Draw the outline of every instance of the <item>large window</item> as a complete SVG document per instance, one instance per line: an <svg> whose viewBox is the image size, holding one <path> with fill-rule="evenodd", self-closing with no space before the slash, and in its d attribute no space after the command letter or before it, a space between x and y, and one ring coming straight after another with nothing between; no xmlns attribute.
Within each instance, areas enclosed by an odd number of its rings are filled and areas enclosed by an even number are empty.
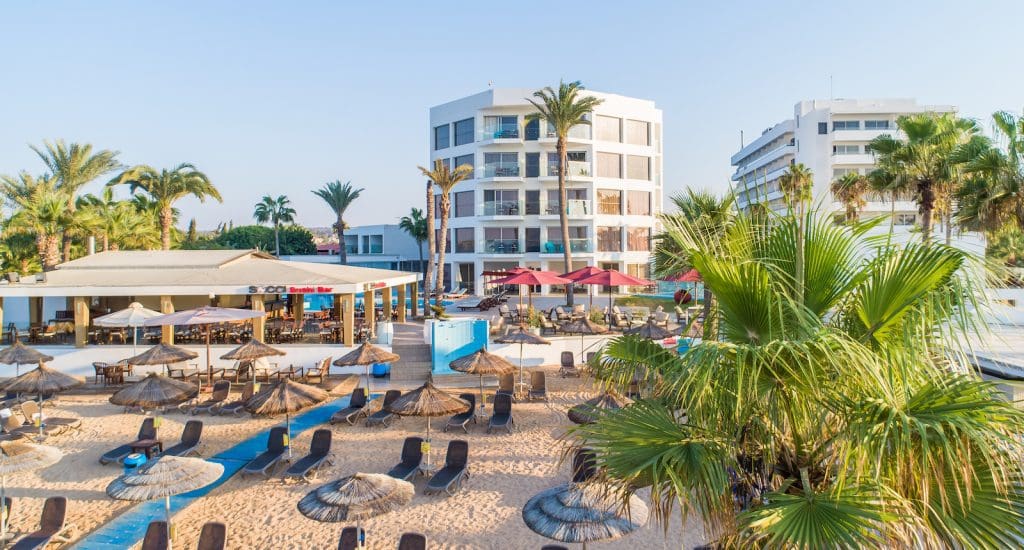
<svg viewBox="0 0 1024 550"><path fill-rule="evenodd" d="M467 289L470 294L474 293L475 277L475 267L474 263L459 263L458 266L459 282L463 288Z"/></svg>
<svg viewBox="0 0 1024 550"><path fill-rule="evenodd" d="M890 125L888 120L864 120L864 126L866 130L872 130L889 129Z"/></svg>
<svg viewBox="0 0 1024 550"><path fill-rule="evenodd" d="M483 215L504 215L513 216L522 215L518 199L518 190L483 190Z"/></svg>
<svg viewBox="0 0 1024 550"><path fill-rule="evenodd" d="M540 161L540 152L525 153L525 177L539 177L540 175L539 165Z"/></svg>
<svg viewBox="0 0 1024 550"><path fill-rule="evenodd" d="M539 139L540 135L540 119L533 119L525 125L524 132L525 130L525 140L530 141L535 141Z"/></svg>
<svg viewBox="0 0 1024 550"><path fill-rule="evenodd" d="M450 146L450 127L448 123L434 128L434 138L435 150L439 150L447 148Z"/></svg>
<svg viewBox="0 0 1024 550"><path fill-rule="evenodd" d="M454 144L457 146L474 142L474 119L472 118L454 122L455 129Z"/></svg>
<svg viewBox="0 0 1024 550"><path fill-rule="evenodd" d="M598 227L597 231L598 251L603 252L622 252L621 239L621 228L617 226L615 227Z"/></svg>
<svg viewBox="0 0 1024 550"><path fill-rule="evenodd" d="M617 142L621 142L621 119L607 116L597 115L594 120L596 139L602 141Z"/></svg>
<svg viewBox="0 0 1024 550"><path fill-rule="evenodd" d="M448 234L444 240L445 253L451 253L451 230L449 230ZM439 229L435 229L435 243L440 244L442 239L441 234Z"/></svg>
<svg viewBox="0 0 1024 550"><path fill-rule="evenodd" d="M458 156L453 159L453 164L452 169L464 165L474 166L474 154L468 154L466 155ZM470 177L472 178L473 174L471 173Z"/></svg>
<svg viewBox="0 0 1024 550"><path fill-rule="evenodd" d="M650 157L633 155L627 155L627 179L650 180Z"/></svg>
<svg viewBox="0 0 1024 550"><path fill-rule="evenodd" d="M833 131L840 130L860 130L860 121L853 120L855 121L833 121Z"/></svg>
<svg viewBox="0 0 1024 550"><path fill-rule="evenodd" d="M484 116L484 135L485 139L513 139L519 137L517 118L515 115L505 115L501 116Z"/></svg>
<svg viewBox="0 0 1024 550"><path fill-rule="evenodd" d="M527 227L525 230L525 252L540 252L540 227Z"/></svg>
<svg viewBox="0 0 1024 550"><path fill-rule="evenodd" d="M518 238L518 227L488 227L484 229L485 248L485 252L491 253L508 254L520 253L520 248Z"/></svg>
<svg viewBox="0 0 1024 550"><path fill-rule="evenodd" d="M631 227L627 229L627 240L628 250L633 251L650 251L650 229L646 227Z"/></svg>
<svg viewBox="0 0 1024 550"><path fill-rule="evenodd" d="M474 216L474 206L475 204L474 191L462 191L453 194L453 217L470 217Z"/></svg>
<svg viewBox="0 0 1024 550"><path fill-rule="evenodd" d="M383 239L382 235L362 235L362 242L363 254L383 254Z"/></svg>
<svg viewBox="0 0 1024 550"><path fill-rule="evenodd" d="M632 144L650 146L650 137L649 135L650 123L644 121L630 120L626 120L626 143Z"/></svg>
<svg viewBox="0 0 1024 550"><path fill-rule="evenodd" d="M838 155L857 154L860 152L860 148L858 145L848 144L833 145L833 154Z"/></svg>
<svg viewBox="0 0 1024 550"><path fill-rule="evenodd" d="M516 177L520 176L518 157L518 153L510 152L505 153L484 153L484 163L485 177Z"/></svg>
<svg viewBox="0 0 1024 550"><path fill-rule="evenodd" d="M525 215L536 215L540 214L540 190L527 190L525 193Z"/></svg>
<svg viewBox="0 0 1024 550"><path fill-rule="evenodd" d="M620 154L604 152L596 152L597 170L597 177L614 178L618 179L622 177L621 172L622 157Z"/></svg>
<svg viewBox="0 0 1024 550"><path fill-rule="evenodd" d="M347 254L358 254L358 247L359 235L344 235L345 249Z"/></svg>
<svg viewBox="0 0 1024 550"><path fill-rule="evenodd" d="M651 204L650 193L645 191L628 191L627 196L627 215L638 215L647 216L651 215Z"/></svg>
<svg viewBox="0 0 1024 550"><path fill-rule="evenodd" d="M598 214L621 215L622 211L621 202L622 191L609 189L597 189L598 209Z"/></svg>
<svg viewBox="0 0 1024 550"><path fill-rule="evenodd" d="M455 252L458 253L471 253L475 252L474 243L474 228L454 228Z"/></svg>

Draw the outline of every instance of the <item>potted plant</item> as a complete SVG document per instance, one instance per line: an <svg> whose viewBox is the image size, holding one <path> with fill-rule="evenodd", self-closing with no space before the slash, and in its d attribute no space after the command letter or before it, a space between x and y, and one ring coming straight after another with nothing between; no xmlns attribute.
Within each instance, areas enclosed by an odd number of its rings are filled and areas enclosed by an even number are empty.
<svg viewBox="0 0 1024 550"><path fill-rule="evenodd" d="M529 332L539 336L543 325L543 313L530 306L527 311L526 322Z"/></svg>

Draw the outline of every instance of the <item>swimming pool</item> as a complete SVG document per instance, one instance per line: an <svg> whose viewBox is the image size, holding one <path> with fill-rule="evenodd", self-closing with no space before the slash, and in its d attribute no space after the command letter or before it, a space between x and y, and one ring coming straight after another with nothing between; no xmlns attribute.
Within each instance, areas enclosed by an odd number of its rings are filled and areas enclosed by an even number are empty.
<svg viewBox="0 0 1024 550"><path fill-rule="evenodd" d="M330 294L310 294L305 296L305 308L308 310L319 310L332 308L334 304L334 296ZM356 308L363 308L363 298L357 298L355 301ZM378 295L374 303L378 306L383 306L383 301L382 297ZM456 302L449 300L443 300L441 305L448 307ZM424 298L418 299L418 307L420 310L424 309ZM412 304L412 300L407 298L405 302L407 308L411 308ZM397 307L398 299L392 299L392 306Z"/></svg>

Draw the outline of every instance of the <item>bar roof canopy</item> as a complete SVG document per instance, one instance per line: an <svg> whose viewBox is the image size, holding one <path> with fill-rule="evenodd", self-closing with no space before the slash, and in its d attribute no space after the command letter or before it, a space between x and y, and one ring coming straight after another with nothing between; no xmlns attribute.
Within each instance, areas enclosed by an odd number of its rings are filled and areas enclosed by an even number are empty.
<svg viewBox="0 0 1024 550"><path fill-rule="evenodd" d="M421 277L416 273L348 266L336 264L284 261L257 250L172 250L168 251L106 251L60 264L55 269L38 276L21 277L19 282L0 281L0 297L75 296L172 296L217 294L226 295L299 293L304 294L349 294L416 282Z"/></svg>

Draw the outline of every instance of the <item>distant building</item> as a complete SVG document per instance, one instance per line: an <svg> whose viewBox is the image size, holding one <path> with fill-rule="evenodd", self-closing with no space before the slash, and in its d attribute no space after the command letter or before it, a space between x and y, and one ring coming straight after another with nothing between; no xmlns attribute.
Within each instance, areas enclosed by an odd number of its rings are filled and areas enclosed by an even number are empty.
<svg viewBox="0 0 1024 550"><path fill-rule="evenodd" d="M761 135L743 146L730 160L735 169L732 179L738 207L746 210L751 204L762 203L778 213L786 209L778 180L792 164L805 164L814 174L813 202L824 206L838 215L845 211L842 204L833 200L830 189L831 182L850 172L867 174L876 167L876 159L869 146L871 140L883 134L898 135L896 120L903 115L927 112L945 113L956 112L956 107L949 105L920 105L913 99L837 99L801 101L794 106L794 117L780 122L764 130ZM918 208L911 196L897 197L894 206L891 196L870 193L861 214L862 218L893 215L894 235L899 239L912 239L920 222ZM972 233L958 234L954 227L954 244L977 253L984 252L983 236ZM933 234L937 239L942 239L946 231L941 219L934 219ZM875 232L888 232L889 224L883 224Z"/></svg>
<svg viewBox="0 0 1024 550"><path fill-rule="evenodd" d="M348 265L352 266L415 272L423 272L426 264L426 243L423 244L424 261L420 264L419 247L415 240L396 224L381 224L352 227L345 231L345 237ZM282 256L284 260L326 263L338 263L339 245L336 241L317 244L317 255L304 255Z"/></svg>
<svg viewBox="0 0 1024 550"><path fill-rule="evenodd" d="M437 158L453 166L467 164L475 167L471 178L454 187L445 269L446 288L465 287L478 294L483 292L484 273L522 266L560 272L571 270L563 265L563 246L572 247L574 268L590 265L616 269L646 278L648 274L651 240L663 202L662 113L652 101L589 91L583 93L604 100L591 115L592 124L573 127L568 138L567 203L564 207L569 215L569 243L563 243L559 220L558 163L553 132L542 122L526 123L525 116L537 110L526 100L535 90L519 88L495 88L430 108L429 144L431 165ZM562 287L539 289L543 292L562 291Z"/></svg>

